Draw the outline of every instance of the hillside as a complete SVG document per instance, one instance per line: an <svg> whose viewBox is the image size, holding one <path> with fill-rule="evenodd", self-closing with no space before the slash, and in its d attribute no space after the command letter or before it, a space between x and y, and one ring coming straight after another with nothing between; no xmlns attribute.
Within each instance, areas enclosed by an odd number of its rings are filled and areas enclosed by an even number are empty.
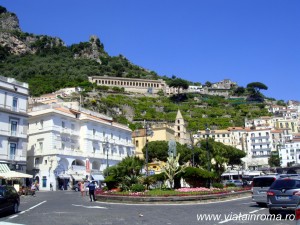
<svg viewBox="0 0 300 225"><path fill-rule="evenodd" d="M20 81L29 83L30 95L35 96L56 91L65 87L85 86L87 90L83 93L84 97L83 105L98 112L108 114L121 123L129 124L133 130L143 124L138 122L143 120L160 122L165 121L174 122L177 110L180 109L187 122L189 130L204 129L204 124L213 125L221 129L233 126L243 126L245 117L250 118L269 115L263 103L249 103L244 100L232 100L221 97L205 96L198 94L184 94L179 101L177 97L169 98L164 96L156 97L143 97L121 93L108 94L102 90L88 83L88 76L102 75L122 77L129 77L155 79L161 78L167 80L172 78L162 77L153 72L133 64L123 56L109 56L99 38L95 36L91 36L88 42L83 42L69 46L65 45L61 39L42 35L29 34L21 31L17 16L13 13L8 12L4 7L0 7L0 72L1 76L13 77Z"/></svg>

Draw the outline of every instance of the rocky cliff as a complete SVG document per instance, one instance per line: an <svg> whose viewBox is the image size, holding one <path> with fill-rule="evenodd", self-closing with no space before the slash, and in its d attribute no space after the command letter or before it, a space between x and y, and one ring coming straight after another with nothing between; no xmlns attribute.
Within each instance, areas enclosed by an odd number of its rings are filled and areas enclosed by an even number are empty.
<svg viewBox="0 0 300 225"><path fill-rule="evenodd" d="M37 35L26 33L21 30L19 25L19 21L17 17L14 13L8 12L5 7L0 6L0 46L4 47L10 54L20 55L28 53L30 54L34 54L44 49L52 49L50 48L65 46L64 42L60 39L55 37L51 37L44 35ZM89 42L82 43L74 45L74 58L85 58L94 60L101 63L100 57L105 57L109 55L104 51L103 43L100 43L99 38L95 36L91 36Z"/></svg>

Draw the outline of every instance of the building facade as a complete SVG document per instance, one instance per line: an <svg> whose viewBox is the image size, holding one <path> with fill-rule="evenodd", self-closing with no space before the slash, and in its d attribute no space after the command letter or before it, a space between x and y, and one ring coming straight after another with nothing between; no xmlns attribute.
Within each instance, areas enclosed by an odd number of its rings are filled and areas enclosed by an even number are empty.
<svg viewBox="0 0 300 225"><path fill-rule="evenodd" d="M27 121L28 117L27 110L28 88L28 84L16 81L14 78L9 78L0 76L0 160L9 166L11 170L17 170L21 172L26 172L26 161L27 139Z"/></svg>
<svg viewBox="0 0 300 225"><path fill-rule="evenodd" d="M74 107L68 108L58 105L46 105L32 108L30 114L29 123L28 154L28 170L32 171L36 180L40 182L40 190L50 190L50 182L55 189L66 189L73 185L78 181L84 179L103 180L103 171L108 167L116 164L126 157L134 154L134 147L131 140L131 130L126 126L113 122L112 118L87 110Z"/></svg>

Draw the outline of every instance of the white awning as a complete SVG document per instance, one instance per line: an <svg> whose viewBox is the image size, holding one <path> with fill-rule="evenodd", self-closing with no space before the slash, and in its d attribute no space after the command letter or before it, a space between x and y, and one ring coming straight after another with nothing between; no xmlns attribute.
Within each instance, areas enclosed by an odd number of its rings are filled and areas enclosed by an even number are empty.
<svg viewBox="0 0 300 225"><path fill-rule="evenodd" d="M83 175L79 175L71 174L72 178L76 181L83 181L85 176Z"/></svg>
<svg viewBox="0 0 300 225"><path fill-rule="evenodd" d="M10 170L7 164L4 164L0 163L0 173L5 173L10 171Z"/></svg>
<svg viewBox="0 0 300 225"><path fill-rule="evenodd" d="M5 173L0 173L0 177L4 178L5 179L23 178L32 178L33 176L29 174L22 173L14 171L9 171Z"/></svg>
<svg viewBox="0 0 300 225"><path fill-rule="evenodd" d="M99 175L95 174L90 175L93 177L93 180L98 181L104 181L104 179L103 175L97 174Z"/></svg>

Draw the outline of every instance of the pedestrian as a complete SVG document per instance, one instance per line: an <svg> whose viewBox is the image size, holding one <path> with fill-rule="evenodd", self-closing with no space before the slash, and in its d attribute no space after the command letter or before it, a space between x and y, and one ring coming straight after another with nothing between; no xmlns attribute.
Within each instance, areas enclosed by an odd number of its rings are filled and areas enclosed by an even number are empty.
<svg viewBox="0 0 300 225"><path fill-rule="evenodd" d="M89 194L91 203L92 201L96 201L95 196L95 190L96 186L94 181L90 183L87 187L89 188Z"/></svg>
<svg viewBox="0 0 300 225"><path fill-rule="evenodd" d="M33 183L31 187L32 196L36 197L34 196L36 196L35 191L36 193L36 185Z"/></svg>
<svg viewBox="0 0 300 225"><path fill-rule="evenodd" d="M79 187L81 194L82 197L84 197L84 188L85 190L84 183L83 182L79 182Z"/></svg>
<svg viewBox="0 0 300 225"><path fill-rule="evenodd" d="M53 186L51 181L50 184L50 190L53 191Z"/></svg>

